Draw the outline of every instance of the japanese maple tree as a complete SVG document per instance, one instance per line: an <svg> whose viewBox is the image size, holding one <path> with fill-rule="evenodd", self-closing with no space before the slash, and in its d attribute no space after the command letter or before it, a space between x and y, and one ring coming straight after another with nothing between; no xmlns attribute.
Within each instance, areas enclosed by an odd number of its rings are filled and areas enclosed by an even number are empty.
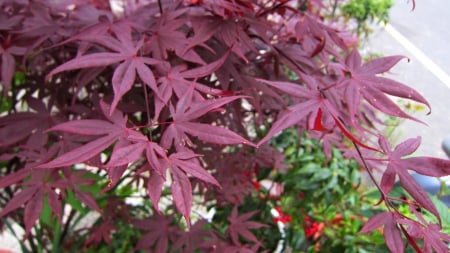
<svg viewBox="0 0 450 253"><path fill-rule="evenodd" d="M46 207L63 227L73 221L72 211L66 218L67 210L74 202L96 211L101 217L100 224L86 228L93 233L86 239L85 246L103 241L111 244L110 232L115 229L114 219L120 219L142 230L142 237L133 248L158 252L193 252L197 250L212 252L262 252L269 249L251 231L267 227L251 218L257 210L239 210L239 206L253 188L253 180L264 167L283 169L282 153L268 144L270 139L289 127L313 133L323 144L325 154L330 157L331 147L340 148L348 159L356 159L372 178L388 211L376 215L363 227L362 232L368 232L384 225L386 244L392 252L402 253L406 241L418 252L447 252L448 235L442 233L439 215L431 200L410 175L410 171L436 177L450 175L450 161L429 157L409 157L420 145L420 137L407 140L393 148L383 135L380 117L386 115L418 121L396 104L392 97L404 98L429 106L428 102L416 90L382 76L404 57L388 56L364 62L354 41L335 21L324 19L321 15L330 10L325 1L251 0L184 0L104 1L100 0L60 1L3 0L0 4L1 103L0 112L0 149L2 198L0 216L4 221L9 218L24 226L28 240L35 246L33 228ZM102 186L101 196L122 185L143 189L153 208L133 218L119 211L129 208L119 196L104 198L87 190L95 184ZM225 230L207 226L204 220L191 220L193 202L214 205L229 211L228 226ZM414 208L408 217L398 211L396 202L405 202L436 215L436 223L429 223ZM397 177L412 199L398 199L391 196L390 192ZM169 203L160 203L165 191L170 193ZM384 171L379 182L373 175L375 169ZM52 247L64 247L58 238ZM179 222L177 214L182 214L185 223ZM101 183L107 177L108 184Z"/></svg>

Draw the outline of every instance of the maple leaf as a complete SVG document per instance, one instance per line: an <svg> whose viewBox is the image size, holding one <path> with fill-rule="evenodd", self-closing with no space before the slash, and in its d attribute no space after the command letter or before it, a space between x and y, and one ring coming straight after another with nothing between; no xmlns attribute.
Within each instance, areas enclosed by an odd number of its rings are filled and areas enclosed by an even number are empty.
<svg viewBox="0 0 450 253"><path fill-rule="evenodd" d="M4 31L8 31L12 30L24 21L21 21L25 18L24 15L17 13L17 10L12 16L11 13L7 13L3 11L1 12L0 13L0 30Z"/></svg>
<svg viewBox="0 0 450 253"><path fill-rule="evenodd" d="M246 50L256 51L254 44L245 29L247 24L244 20L224 19L216 16L208 18L208 20L200 19L203 21L200 23L194 19L193 26L194 31L196 31L195 35L189 39L187 48L191 48L195 45L201 45L202 42L213 36L221 41L237 55L242 59L247 62L249 61L245 55Z"/></svg>
<svg viewBox="0 0 450 253"><path fill-rule="evenodd" d="M181 212L185 219L189 227L191 225L190 220L190 216L192 204L192 187L188 177L181 171L176 167L171 169L171 173L173 180L171 187L172 195L177 209Z"/></svg>
<svg viewBox="0 0 450 253"><path fill-rule="evenodd" d="M148 180L147 187L148 196L149 196L153 204L154 208L158 214L162 214L159 209L158 205L160 200L165 180L164 179L160 174L154 172L150 172L150 176Z"/></svg>
<svg viewBox="0 0 450 253"><path fill-rule="evenodd" d="M86 178L85 176L90 174L90 172L84 170L80 170L72 171L65 170L64 172L65 177L58 183L65 185L69 189L73 191L76 198L78 199L88 207L98 212L99 213L103 213L98 205L96 200L93 195L89 192L84 192L86 191L81 190L80 186L84 186L91 185L95 182L95 180Z"/></svg>
<svg viewBox="0 0 450 253"><path fill-rule="evenodd" d="M209 87L196 81L197 79L211 74L223 65L229 54L229 51L217 60L208 64L195 68L188 69L186 65L178 65L167 70L167 75L159 78L158 82L162 84L159 87L162 100L156 96L155 101L155 118L158 118L162 107L166 105L174 92L178 98L182 97L187 93L188 93L191 86L194 85L195 90L205 94L218 95L224 92L221 90ZM194 93L193 96L197 97L201 100L203 99L200 94ZM196 78L193 80L188 80L188 79Z"/></svg>
<svg viewBox="0 0 450 253"><path fill-rule="evenodd" d="M220 184L202 167L198 159L199 155L186 151L182 151L180 152L174 153L171 155L169 157L167 166L172 169L178 168L180 170L204 182L220 187Z"/></svg>
<svg viewBox="0 0 450 253"><path fill-rule="evenodd" d="M170 125L164 132L161 141L161 145L168 150L173 144L178 151L184 148L186 142L190 143L189 139L186 135L186 133L196 137L201 140L209 143L220 144L245 144L253 146L251 142L247 140L235 133L225 128L208 124L190 122L209 112L242 97L243 96L233 96L215 99L210 99L197 102L191 102L193 91L192 87L188 93L179 100L176 109L171 108L171 110L173 121Z"/></svg>
<svg viewBox="0 0 450 253"><path fill-rule="evenodd" d="M171 187L174 200L177 207L184 216L188 222L191 210L192 198L192 190L191 184L187 175L192 176L204 182L220 187L219 183L203 168L198 160L199 155L186 151L174 153L167 157L164 151L158 144L144 140L131 144L127 141L120 144L116 144L112 153L110 161L106 165L107 167L116 166L122 166L135 161L142 156L144 149L148 161L154 171L151 172L147 187L148 192L156 210L158 211L158 205L166 173L165 172L166 168L169 168L173 178ZM115 175L115 181L111 181L109 187L110 189L120 175ZM123 173L124 169L120 169L119 173Z"/></svg>
<svg viewBox="0 0 450 253"><path fill-rule="evenodd" d="M22 183L23 187L21 190L16 193L0 213L0 218L19 208L23 205L25 206L24 211L25 237L29 236L32 228L40 216L43 208L44 197L45 195L53 213L55 213L58 218L61 219L62 209L61 199L59 194L54 190L56 189L65 190L65 184L61 188L58 182L47 181L47 178L51 178L50 171L46 170L36 170L32 171L24 169L21 171L27 171L26 175L30 175L30 179ZM17 174L11 174L18 178L22 178ZM2 178L1 183L5 183L4 179Z"/></svg>
<svg viewBox="0 0 450 253"><path fill-rule="evenodd" d="M108 127L112 126L114 125L106 121L94 120L76 120L78 121L65 122L50 129L54 131L63 131L75 133L83 135L97 135L100 133L107 134L103 136L59 156L55 159L47 163L39 165L38 168L52 168L70 166L74 164L83 162L91 158L100 153L116 141L119 137L123 135L123 131L117 128L113 131L107 131ZM91 128L90 125L97 127L102 126L107 127L104 129L96 128L94 131L90 132ZM76 126L82 126L79 128Z"/></svg>
<svg viewBox="0 0 450 253"><path fill-rule="evenodd" d="M280 115L274 123L273 123L271 128L264 138L260 140L257 144L258 147L281 131L298 123L305 119L308 119L308 124L313 130L325 131L333 129L336 125L341 130L344 135L354 142L361 146L371 150L377 150L366 145L357 139L347 128L342 121L341 114L332 100L328 99L321 90L318 81L303 74L301 78L305 81L306 85L289 82L271 81L259 79L259 81L267 84L291 96L298 98L300 102L296 104L289 106L284 114Z"/></svg>
<svg viewBox="0 0 450 253"><path fill-rule="evenodd" d="M242 244L239 239L239 236L241 236L247 240L260 244L260 242L250 230L251 229L259 229L268 226L258 222L251 221L247 221L258 211L249 212L238 216L238 210L236 204L232 211L230 216L227 218L230 224L227 230L227 234L231 237L233 244L238 246Z"/></svg>
<svg viewBox="0 0 450 253"><path fill-rule="evenodd" d="M87 160L102 152L112 144L120 137L126 138L130 135L130 131L125 127L126 117L123 117L119 111L115 111L109 118L113 123L104 120L90 119L84 119L65 122L57 125L49 129L48 131L60 131L73 134L88 136L102 136L98 138L59 156L50 162L37 166L37 168L52 168L68 166L86 161ZM106 110L111 108L102 102L101 104L104 113L107 114Z"/></svg>
<svg viewBox="0 0 450 253"><path fill-rule="evenodd" d="M186 11L184 8L170 12L164 12L151 29L152 35L146 39L144 44L145 52L152 53L155 58L161 60L167 60L170 52L174 52L179 57L187 61L198 63L203 65L204 61L192 48L188 46L188 42L186 34L181 31L181 27L187 24L188 19L183 15Z"/></svg>
<svg viewBox="0 0 450 253"><path fill-rule="evenodd" d="M0 118L0 149L5 148L31 137L41 136L46 141L44 130L50 126L52 121L49 116L49 112L43 102L33 97L29 97L26 99L29 107L36 112L21 112L5 116Z"/></svg>
<svg viewBox="0 0 450 253"><path fill-rule="evenodd" d="M395 213L388 212L384 212L375 215L370 218L363 227L360 231L360 233L366 233L378 228L378 227L383 226L383 235L386 241L386 243L391 252L400 253L404 253L404 248L403 241L401 236L401 232L396 222L401 218Z"/></svg>
<svg viewBox="0 0 450 253"><path fill-rule="evenodd" d="M139 56L139 51L143 45L143 40L137 41L133 41L131 34L131 27L125 23L119 23L120 25L113 26L113 31L118 39L105 36L101 37L101 43L110 47L115 44L114 49L118 52L102 52L79 56L53 69L46 77L47 81L52 76L60 72L77 69L95 67L103 67L121 62L115 69L111 80L114 92L114 99L111 105L110 112L111 115L121 97L130 90L135 82L136 75L160 97L159 91L152 71L146 64L152 65L161 64L162 62L149 57Z"/></svg>
<svg viewBox="0 0 450 253"><path fill-rule="evenodd" d="M415 207L411 206L410 210L417 216L420 222L415 221L411 219L400 219L397 223L407 226L407 231L404 232L407 233L407 238L412 237L416 240L422 238L423 242L422 249L424 253L431 253L435 252L442 253L447 253L449 249L447 244L450 243L450 235L446 234L441 231L442 227L440 225L431 223L426 221L421 214L417 211ZM418 247L416 244L412 246Z"/></svg>
<svg viewBox="0 0 450 253"><path fill-rule="evenodd" d="M103 223L92 228L92 229L89 234L89 236L85 242L85 245L97 245L101 243L102 241L108 244L111 244L111 233L116 229L114 225L109 222L105 222Z"/></svg>
<svg viewBox="0 0 450 253"><path fill-rule="evenodd" d="M149 218L141 220L137 220L132 223L137 228L145 231L144 236L143 234L137 243L136 248L138 250L148 249L147 250L154 246L154 252L159 253L164 253L168 252L169 242L173 242L175 237L178 232L178 227L171 225L172 217L170 216L167 217L162 215L157 214Z"/></svg>
<svg viewBox="0 0 450 253"><path fill-rule="evenodd" d="M169 157L169 161L167 165L170 169L173 180L171 187L172 193L173 198L177 208L182 213L189 225L190 225L190 217L192 202L192 187L189 179L187 174L199 179L204 182L212 184L216 186L220 187L219 183L207 172L203 169L197 159L198 155L196 155L190 152L178 152L173 154Z"/></svg>
<svg viewBox="0 0 450 253"><path fill-rule="evenodd" d="M230 19L234 17L239 17L247 15L245 14L251 15L253 14L254 6L250 1L244 1L238 0L234 2L230 2L225 0L205 0L202 2L202 6L216 14L225 19Z"/></svg>
<svg viewBox="0 0 450 253"><path fill-rule="evenodd" d="M180 231L177 238L174 242L172 248L171 252L176 252L178 251L182 253L194 253L197 248L203 243L201 242L207 241L212 238L211 232L205 228L206 223L207 225L207 220L198 220L195 224L190 227L189 231Z"/></svg>
<svg viewBox="0 0 450 253"><path fill-rule="evenodd" d="M1 59L0 70L1 68L0 76L1 84L3 88L2 92L6 95L9 90L9 87L13 79L14 74L16 67L16 61L14 57L16 55L24 55L26 51L26 48L17 46L14 45L11 34L8 34L4 40L0 45L0 51Z"/></svg>
<svg viewBox="0 0 450 253"><path fill-rule="evenodd" d="M407 170L417 171L417 173L436 177L440 177L450 175L450 160L426 157L418 157L402 158L416 151L419 146L421 141L421 137L411 138L397 145L393 151L392 151L388 142L385 137L380 136L379 141L380 146L387 157L386 159L373 159L387 162L387 166L381 178L381 188L385 194L389 193L395 183L396 176L398 176L401 184L410 195L419 203L437 217L439 217L439 213L433 203L424 190L414 179Z"/></svg>
<svg viewBox="0 0 450 253"><path fill-rule="evenodd" d="M339 69L344 73L338 82L338 86L344 87L345 91L344 95L348 105L350 116L354 117L363 98L370 104L377 109L385 113L393 116L411 119L420 122L420 121L407 114L392 101L387 95L409 99L424 104L430 109L430 106L426 99L415 90L405 85L390 79L378 76L377 75L388 71L404 57L400 56L392 56L375 59L363 64L360 56L357 50L353 50L347 57L344 63L340 63Z"/></svg>
<svg viewBox="0 0 450 253"><path fill-rule="evenodd" d="M0 213L0 217L2 217L25 204L25 208L26 210L25 214L29 216L24 216L24 222L26 227L25 232L26 236L28 236L31 229L34 224L39 216L42 209L42 191L38 185L35 185L24 189L14 195L12 199L8 203L2 210Z"/></svg>
<svg viewBox="0 0 450 253"><path fill-rule="evenodd" d="M300 45L302 49L304 55L308 58L314 57L318 55L324 62L328 62L324 58L331 54L335 56L339 59L340 57L336 51L333 47L334 43L342 48L346 48L337 37L335 32L328 32L329 28L318 22L311 15L306 14L299 16L290 21L294 26L292 30L296 37L297 41L301 41Z"/></svg>

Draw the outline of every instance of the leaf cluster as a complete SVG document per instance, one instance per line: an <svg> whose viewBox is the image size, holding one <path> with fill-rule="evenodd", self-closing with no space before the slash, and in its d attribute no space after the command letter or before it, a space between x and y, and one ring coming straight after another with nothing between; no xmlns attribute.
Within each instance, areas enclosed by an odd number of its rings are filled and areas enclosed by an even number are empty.
<svg viewBox="0 0 450 253"><path fill-rule="evenodd" d="M405 85L381 76L404 58L400 56L383 57L364 62L353 43L339 30L319 16L328 7L320 1L306 1L300 5L295 1L187 0L126 2L118 7L102 1L44 1L8 0L0 3L1 106L0 117L0 145L2 204L0 215L3 225L10 219L22 224L32 252L70 247L78 242L67 238L85 238L82 244L85 249L100 242L111 243L116 226L114 220L123 220L139 229L142 235L134 248L139 250L192 252L196 249L220 252L254 252L264 249L263 243L250 231L264 228L262 224L250 220L255 213L237 208L253 190L252 181L266 168L284 169L283 152L267 144L270 139L291 126L311 133L311 137L321 141L325 157L331 159L334 148L340 149L346 158L355 160L368 172L380 192L380 200L388 206L388 211L376 215L367 222L363 233L384 225L387 246L394 252L403 252L404 238L420 252L442 251L449 236L441 232L441 220L434 204L407 172L413 170L422 174L438 177L450 174L450 161L428 157L409 157L420 145L420 138L408 139L391 150L391 144L382 134L379 113L417 121L391 100L392 96L408 99L429 106L419 93ZM204 219L191 219L192 210L211 203L229 211L227 229L221 233L204 232ZM390 193L397 177L412 198L407 200L436 216L436 223L424 223L420 213L414 212L412 218L399 212ZM129 188L147 203L132 217L129 213L130 205L117 193ZM323 187L317 181L336 175L342 178L349 177L339 167L326 170L309 183ZM43 233L37 222L48 216L51 209L50 219L60 225L56 232ZM77 226L89 209L101 217L98 222ZM383 170L380 182L373 175L376 170ZM422 250L414 243L415 239L423 240Z"/></svg>

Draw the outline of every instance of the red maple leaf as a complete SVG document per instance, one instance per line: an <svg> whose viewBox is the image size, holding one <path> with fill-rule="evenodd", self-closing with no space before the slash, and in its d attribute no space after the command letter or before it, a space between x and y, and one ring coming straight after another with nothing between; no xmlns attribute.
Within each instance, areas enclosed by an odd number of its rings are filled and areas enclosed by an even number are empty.
<svg viewBox="0 0 450 253"><path fill-rule="evenodd" d="M431 212L437 217L439 217L439 213L425 191L414 179L410 174L408 170L412 170L420 174L436 177L440 177L450 175L450 160L427 157L404 157L411 154L416 151L419 146L421 141L421 137L411 138L397 145L392 151L386 138L380 135L379 142L380 146L387 157L384 159L380 159L374 158L374 160L382 161L387 163L387 167L383 173L380 186L384 194L388 194L394 185L397 175L399 178L400 182L405 189L418 203Z"/></svg>
<svg viewBox="0 0 450 253"><path fill-rule="evenodd" d="M111 80L114 92L114 99L111 105L109 114L112 114L120 99L125 93L129 91L135 82L137 74L144 83L148 86L161 98L152 70L146 65L153 65L162 63L162 62L146 56L140 56L140 51L143 45L143 40L135 41L132 37L132 28L130 23L122 22L110 27L117 38L110 35L97 37L95 42L111 49L117 52L101 52L79 56L59 66L51 71L46 77L47 81L51 76L64 71L86 68L97 67L105 67L113 64L120 63L115 69Z"/></svg>
<svg viewBox="0 0 450 253"><path fill-rule="evenodd" d="M196 102L192 102L193 87L188 90L188 93L181 97L177 104L176 109L172 107L170 108L173 119L169 127L165 130L161 139L161 145L168 150L173 144L177 150L181 150L185 149L185 144L192 144L186 134L194 136L203 141L216 144L246 144L252 146L254 145L250 142L232 131L225 128L208 124L193 122L196 119L211 111L218 109L222 106L242 97L243 96L233 96L214 99L209 99Z"/></svg>
<svg viewBox="0 0 450 253"><path fill-rule="evenodd" d="M370 218L363 227L360 231L360 233L366 233L375 229L381 226L384 226L384 237L386 241L387 246L392 252L399 253L404 253L404 244L401 236L401 232L397 224L397 220L401 218L396 214L398 213L384 212L376 215Z"/></svg>
<svg viewBox="0 0 450 253"><path fill-rule="evenodd" d="M259 222L249 221L249 220L257 211L248 212L238 216L238 209L236 205L235 205L231 213L231 215L227 218L230 223L226 233L230 236L232 241L234 245L239 246L241 245L241 240L240 242L239 236L241 236L247 240L251 241L257 244L261 243L250 230L253 229L259 229L268 226Z"/></svg>
<svg viewBox="0 0 450 253"><path fill-rule="evenodd" d="M134 226L139 229L146 231L140 238L136 246L136 250L150 250L152 247L156 253L164 253L168 252L169 242L174 242L174 239L179 232L178 227L171 225L172 217L170 216L163 216L157 214L149 218L141 220L137 220L133 222Z"/></svg>
<svg viewBox="0 0 450 253"><path fill-rule="evenodd" d="M384 57L372 60L366 63L362 64L361 57L357 50L353 50L347 57L344 63L339 63L339 68L343 74L338 82L338 86L345 89L344 93L345 99L348 105L350 116L353 117L358 110L363 98L370 104L377 109L387 114L399 117L420 121L408 115L387 96L388 95L409 99L424 104L430 108L426 99L413 89L405 85L390 79L385 78L377 75L388 71L404 57L400 56L394 56Z"/></svg>

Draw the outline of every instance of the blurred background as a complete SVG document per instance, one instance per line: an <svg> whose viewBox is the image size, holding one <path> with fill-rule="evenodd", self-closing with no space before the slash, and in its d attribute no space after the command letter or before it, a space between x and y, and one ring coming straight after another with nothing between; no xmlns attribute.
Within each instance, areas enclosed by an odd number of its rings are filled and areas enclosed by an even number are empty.
<svg viewBox="0 0 450 253"><path fill-rule="evenodd" d="M441 148L441 144L445 137L450 135L450 50L448 46L450 39L450 0L432 0L424 1L416 0L416 6L412 11L412 2L407 0L396 0L389 13L389 23L386 27L381 24L374 27L364 47L369 53L380 53L385 56L398 54L408 57L411 61L403 60L391 71L390 77L416 89L428 100L432 108L431 115L426 115L428 110L412 105L413 115L428 124L428 126L407 120L401 124L397 132L398 142L410 137L422 136L422 144L416 155L433 156L443 158L447 157Z"/></svg>

